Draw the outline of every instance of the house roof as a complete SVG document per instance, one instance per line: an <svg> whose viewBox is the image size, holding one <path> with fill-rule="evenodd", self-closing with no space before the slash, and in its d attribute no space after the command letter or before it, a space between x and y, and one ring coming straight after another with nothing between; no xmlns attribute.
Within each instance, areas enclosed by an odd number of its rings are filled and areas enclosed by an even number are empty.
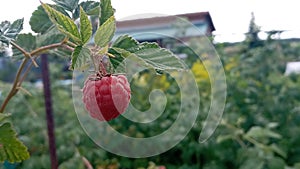
<svg viewBox="0 0 300 169"><path fill-rule="evenodd" d="M176 21L176 19L180 18L184 18L188 19L191 23L196 24L194 23L204 22L208 24L206 35L211 35L211 34L215 29L212 19L209 13L210 12L199 12L197 13L191 13L175 15L167 16L162 16L146 18L142 18L130 20L117 21L117 27L120 32L122 32L128 30L132 31L132 29L136 29L138 30L147 28L148 29L160 27L165 27L170 25Z"/></svg>

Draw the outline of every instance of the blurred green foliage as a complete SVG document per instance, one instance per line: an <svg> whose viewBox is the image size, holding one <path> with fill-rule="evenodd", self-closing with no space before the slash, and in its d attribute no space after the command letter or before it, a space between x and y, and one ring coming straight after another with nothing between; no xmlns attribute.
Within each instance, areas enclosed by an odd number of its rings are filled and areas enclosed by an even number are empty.
<svg viewBox="0 0 300 169"><path fill-rule="evenodd" d="M170 150L160 155L148 158L136 159L121 157L106 152L95 145L83 131L77 119L73 106L70 85L65 86L57 83L52 84L55 117L57 146L60 168L84 168L83 156L96 168L135 168L152 166L148 162L152 161L156 164L163 165L167 168L212 169L238 168L245 169L278 169L298 169L300 165L300 114L300 76L295 74L288 76L284 75L286 62L299 60L300 52L300 42L296 40L275 40L269 39L261 46L249 49L247 43L225 44L216 44L216 48L222 60L226 74L228 90L225 112L222 121L213 136L206 142L201 144L197 142L206 114L200 114L195 125L187 136L176 146ZM26 169L33 168L49 168L49 164L44 104L42 98L42 89L37 89L30 83L25 83L24 88L31 92L32 96L20 93L9 103L8 112L14 114L12 119L20 139L27 145L31 154L31 158L19 164L18 168ZM167 107L162 117L148 125L136 124L121 117L109 123L120 132L133 137L146 137L155 135L162 132L169 127L177 116L180 99L179 89L174 80L167 74L158 75L153 71L149 70L140 73L131 81L132 93L132 104L141 111L148 109L150 105L148 99L151 89L160 89L165 92L168 100ZM201 61L195 61L191 67L198 84L201 97L201 112L206 112L210 104L210 90L209 79ZM9 84L1 83L1 102L9 88ZM58 71L52 67L53 79Z"/></svg>
<svg viewBox="0 0 300 169"><path fill-rule="evenodd" d="M198 138L207 115L206 113L200 113L196 123L189 133L180 143L170 150L162 154L153 157L136 159L117 156L100 149L85 133L79 123L73 106L71 85L63 85L56 80L71 78L70 72L62 70L67 70L68 64L65 58L52 57L50 63L55 118L57 151L60 168L85 168L85 158L89 161L95 169L142 168L159 168L158 166L164 166L168 169L300 169L300 78L298 74L285 75L286 63L300 60L300 40L294 39L282 40L269 38L261 42L256 36L258 31L257 26L244 42L215 44L216 49L221 59L226 74L227 88L227 96L226 105L222 121L212 137L204 143L199 143ZM146 70L134 76L131 82L132 94L132 105L140 111L145 111L151 106L148 99L152 89L158 89L164 92L168 101L167 106L161 117L149 124L144 124L131 122L123 117L118 118L110 122L113 127L123 134L134 137L147 137L156 135L168 129L177 117L180 106L180 90L174 79L168 73L158 74L153 70ZM45 113L42 89L29 82L25 82L23 87L30 92L32 97L21 92L10 102L6 112L13 114L12 121L20 139L26 144L31 155L30 159L18 164L17 168L27 169L38 168L49 168L50 164L48 149ZM208 112L211 99L210 83L208 74L202 63L210 60L201 61L192 50L181 45L172 44L173 52L187 55L185 61L194 74L201 95L200 112ZM0 82L0 103L10 88L10 84ZM0 72L1 81L10 81L12 76L7 69ZM29 75L29 80L34 81L40 76L38 71ZM190 40L190 45L196 44L196 40ZM209 56L204 49L203 56Z"/></svg>

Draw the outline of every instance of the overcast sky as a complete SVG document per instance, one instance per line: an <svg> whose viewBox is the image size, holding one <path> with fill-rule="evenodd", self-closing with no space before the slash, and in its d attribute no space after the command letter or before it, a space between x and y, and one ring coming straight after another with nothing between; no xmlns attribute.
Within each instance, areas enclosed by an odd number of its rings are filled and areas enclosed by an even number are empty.
<svg viewBox="0 0 300 169"><path fill-rule="evenodd" d="M278 30L287 30L287 32L282 34L281 38L300 37L300 13L298 1L294 0L183 0L112 0L113 7L116 9L116 18L120 19L135 15L150 13L165 14L169 15L196 12L209 11L216 29L215 33L217 41L236 41L243 40L243 33L247 32L249 23L251 16L251 12L254 12L256 19L256 23L260 26L263 31ZM13 20L24 17L26 25L27 24L32 12L36 9L39 4L39 0L1 0L0 13L0 21L7 20L13 21ZM29 25L24 26L27 33L30 29ZM43 0L43 2L51 2L51 0Z"/></svg>

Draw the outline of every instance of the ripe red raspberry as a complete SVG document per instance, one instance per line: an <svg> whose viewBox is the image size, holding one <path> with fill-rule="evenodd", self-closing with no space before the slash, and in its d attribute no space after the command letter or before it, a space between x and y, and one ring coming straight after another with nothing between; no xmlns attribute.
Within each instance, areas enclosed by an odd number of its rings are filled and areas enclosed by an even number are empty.
<svg viewBox="0 0 300 169"><path fill-rule="evenodd" d="M98 119L100 121L108 121L113 119L117 117L125 111L128 106L130 100L131 94L130 86L127 79L124 75L111 75L107 76L101 77L96 78L90 77L86 80L83 88L83 101L88 112L90 113L91 117Z"/></svg>

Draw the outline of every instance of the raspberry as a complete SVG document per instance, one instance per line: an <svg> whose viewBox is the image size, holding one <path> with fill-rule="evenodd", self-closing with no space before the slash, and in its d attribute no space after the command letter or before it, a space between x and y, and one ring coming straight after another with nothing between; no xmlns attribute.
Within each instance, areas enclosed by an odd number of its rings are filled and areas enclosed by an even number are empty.
<svg viewBox="0 0 300 169"><path fill-rule="evenodd" d="M90 77L86 80L83 88L83 100L85 107L92 117L101 121L108 121L113 119L117 117L125 111L128 106L130 100L131 94L130 86L127 79L124 75L111 75L107 76L101 77L96 78Z"/></svg>

